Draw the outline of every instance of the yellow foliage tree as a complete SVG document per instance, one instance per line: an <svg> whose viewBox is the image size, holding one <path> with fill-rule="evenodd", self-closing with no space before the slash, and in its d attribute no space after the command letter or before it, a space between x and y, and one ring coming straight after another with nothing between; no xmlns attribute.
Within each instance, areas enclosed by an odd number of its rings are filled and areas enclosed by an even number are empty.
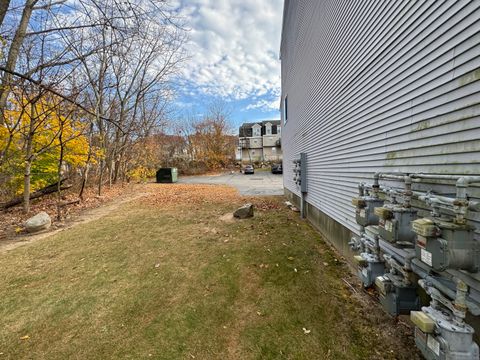
<svg viewBox="0 0 480 360"><path fill-rule="evenodd" d="M75 117L75 111L62 105L62 101L54 96L44 96L35 98L17 97L11 100L8 109L5 113L5 123L0 128L0 171L7 175L0 179L4 183L5 187L16 193L23 193L27 196L31 192L58 180L62 173L69 168L76 168L84 165L89 151L89 143L87 138L84 134L86 124Z"/></svg>

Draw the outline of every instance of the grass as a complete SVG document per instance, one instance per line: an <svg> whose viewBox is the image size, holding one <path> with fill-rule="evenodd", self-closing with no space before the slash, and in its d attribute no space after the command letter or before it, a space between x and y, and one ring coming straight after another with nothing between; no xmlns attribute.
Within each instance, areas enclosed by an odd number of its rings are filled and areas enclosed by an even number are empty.
<svg viewBox="0 0 480 360"><path fill-rule="evenodd" d="M0 320L0 359L335 359L410 358L404 343L382 329L386 318L373 318L359 310L361 304L342 280L348 270L308 224L298 219L298 215L279 206L279 200L256 200L260 208L253 219L231 222L222 221L220 217L244 201L239 198L222 201L196 201L178 200L176 204L141 201L125 205L118 211L88 224L80 225L51 237L13 250L2 256L0 267Z"/></svg>

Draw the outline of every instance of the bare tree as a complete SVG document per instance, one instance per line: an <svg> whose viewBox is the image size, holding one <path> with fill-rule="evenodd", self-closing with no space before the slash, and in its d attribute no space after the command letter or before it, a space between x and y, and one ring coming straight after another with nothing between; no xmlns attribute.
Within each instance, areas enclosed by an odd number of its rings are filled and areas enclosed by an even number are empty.
<svg viewBox="0 0 480 360"><path fill-rule="evenodd" d="M0 3L0 26L2 25L3 21L8 10L10 4L10 0L2 0Z"/></svg>
<svg viewBox="0 0 480 360"><path fill-rule="evenodd" d="M52 140L39 146L38 135L48 120L49 106L44 106L44 99L54 94L56 112L64 114L67 101L84 114L80 118L88 135L89 146L87 160L82 172L80 198L86 186L92 168L96 169L98 190L100 195L106 179L110 184L124 178L131 157L128 152L133 144L138 144L164 123L172 95L169 81L176 73L186 57L183 48L185 33L181 23L167 1L144 0L80 0L73 2L45 0L26 0L25 5L12 11L22 10L18 23L13 20L17 16L4 15L0 30L15 29L15 36L7 41L5 49L8 56L0 64L1 81L0 94L0 125L7 129L7 141L1 143L0 156L0 166L9 158L15 133L20 135L25 146L21 150L24 161L24 207L28 212L32 163L42 154L55 146L59 147L57 171L59 177L63 166L65 134L61 127L51 134ZM5 116L15 97L20 99L22 116L29 121L5 121Z"/></svg>
<svg viewBox="0 0 480 360"><path fill-rule="evenodd" d="M4 125L4 111L11 88L12 77L11 72L15 70L20 50L26 36L27 28L35 6L39 0L27 0L22 13L21 19L14 36L9 48L8 54L5 66L6 71L4 71L1 79L0 94L0 125Z"/></svg>

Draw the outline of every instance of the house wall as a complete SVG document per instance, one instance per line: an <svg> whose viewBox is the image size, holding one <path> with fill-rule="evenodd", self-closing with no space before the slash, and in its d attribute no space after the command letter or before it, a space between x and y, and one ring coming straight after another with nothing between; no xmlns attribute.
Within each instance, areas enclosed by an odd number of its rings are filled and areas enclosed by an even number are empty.
<svg viewBox="0 0 480 360"><path fill-rule="evenodd" d="M250 137L249 140L249 147L252 149L261 149L263 145L262 136L258 136L260 137Z"/></svg>
<svg viewBox="0 0 480 360"><path fill-rule="evenodd" d="M263 150L264 161L273 161L277 162L282 160L282 152L281 148L277 147L264 147Z"/></svg>
<svg viewBox="0 0 480 360"><path fill-rule="evenodd" d="M266 147L271 147L276 146L276 141L280 139L280 135L264 135L263 138L263 146Z"/></svg>
<svg viewBox="0 0 480 360"><path fill-rule="evenodd" d="M293 183L292 162L302 152L307 153L307 203L352 232L359 233L350 199L356 195L358 182L371 182L373 173L379 171L419 172L453 174L480 174L480 1L383 1L287 0L281 48L282 72L282 101L288 94L288 121L282 128L282 145L284 153L284 187L298 197L300 189ZM454 194L454 188L432 184L432 188L444 194ZM480 229L480 214L471 212L470 221ZM471 188L469 195L473 198L480 198L480 188Z"/></svg>
<svg viewBox="0 0 480 360"><path fill-rule="evenodd" d="M257 148L253 149L242 149L242 162L250 163L250 158L252 162L257 161L262 161L263 159L263 149L261 148Z"/></svg>

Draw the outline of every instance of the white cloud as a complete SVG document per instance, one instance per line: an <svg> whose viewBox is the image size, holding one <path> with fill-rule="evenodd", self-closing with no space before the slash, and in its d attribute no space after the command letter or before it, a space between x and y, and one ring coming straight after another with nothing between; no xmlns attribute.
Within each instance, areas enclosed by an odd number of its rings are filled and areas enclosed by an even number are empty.
<svg viewBox="0 0 480 360"><path fill-rule="evenodd" d="M188 83L196 87L201 94L205 94L238 100L246 99L253 96L266 97L270 100L278 97L280 92L280 64L278 55L280 43L283 0L178 0L180 12L185 18L191 29L189 34L190 40L188 47L191 56L191 60L186 66L183 74ZM250 105L251 108L278 108L278 104L273 107L270 101L262 100Z"/></svg>
<svg viewBox="0 0 480 360"><path fill-rule="evenodd" d="M250 104L245 108L246 110L257 109L261 109L266 111L271 110L278 110L279 108L279 101L280 100L276 99L271 101L265 100L260 100L254 103Z"/></svg>

